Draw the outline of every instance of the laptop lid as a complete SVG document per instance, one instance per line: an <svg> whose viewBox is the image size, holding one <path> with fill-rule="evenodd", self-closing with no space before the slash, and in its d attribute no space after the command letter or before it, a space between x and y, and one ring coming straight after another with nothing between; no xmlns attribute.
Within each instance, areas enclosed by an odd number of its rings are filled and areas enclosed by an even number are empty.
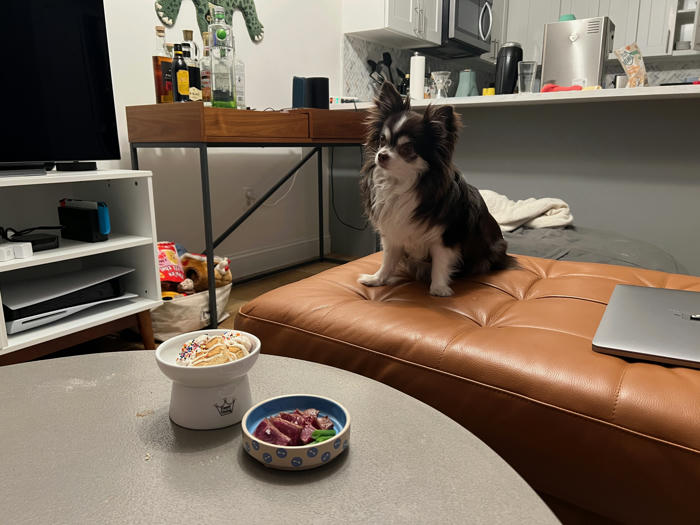
<svg viewBox="0 0 700 525"><path fill-rule="evenodd" d="M616 285L593 340L593 349L598 352L632 358L669 364L700 368L700 292L624 285Z"/></svg>

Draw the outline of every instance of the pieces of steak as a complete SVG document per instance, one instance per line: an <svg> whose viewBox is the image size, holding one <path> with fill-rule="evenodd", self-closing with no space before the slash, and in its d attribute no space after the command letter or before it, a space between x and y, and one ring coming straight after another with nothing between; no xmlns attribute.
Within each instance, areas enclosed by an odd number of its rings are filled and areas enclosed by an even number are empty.
<svg viewBox="0 0 700 525"><path fill-rule="evenodd" d="M318 427L319 429L324 430L332 429L333 427L333 422L327 417L317 417L317 421Z"/></svg>
<svg viewBox="0 0 700 525"><path fill-rule="evenodd" d="M318 410L311 408L313 409L308 409L302 412L297 409L295 410L295 414L301 415L304 418L305 424L308 424L312 426L316 429L319 429L317 421L317 416L319 412Z"/></svg>
<svg viewBox="0 0 700 525"><path fill-rule="evenodd" d="M281 417L271 417L270 422L281 432L291 439L289 445L296 446L300 444L300 437L302 430L302 426L286 420Z"/></svg>
<svg viewBox="0 0 700 525"><path fill-rule="evenodd" d="M300 435L300 440L302 444L307 444L313 441L312 432L317 429L310 424L306 424L303 428Z"/></svg>
<svg viewBox="0 0 700 525"><path fill-rule="evenodd" d="M281 412L278 416L297 425L304 426L305 422L304 416L299 413L293 413Z"/></svg>
<svg viewBox="0 0 700 525"><path fill-rule="evenodd" d="M291 438L284 434L278 429L275 426L268 418L265 418L254 431L253 435L262 441L272 444L277 445L287 446L291 444Z"/></svg>
<svg viewBox="0 0 700 525"><path fill-rule="evenodd" d="M301 413L306 416L317 417L319 413L319 410L312 408L310 408L305 410Z"/></svg>

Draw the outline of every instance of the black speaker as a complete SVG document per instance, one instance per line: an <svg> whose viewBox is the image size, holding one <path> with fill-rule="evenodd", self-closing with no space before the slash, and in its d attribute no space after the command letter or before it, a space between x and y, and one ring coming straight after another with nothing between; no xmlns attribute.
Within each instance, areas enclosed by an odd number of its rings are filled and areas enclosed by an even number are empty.
<svg viewBox="0 0 700 525"><path fill-rule="evenodd" d="M326 77L295 77L293 79L293 94L292 107L297 108L310 108L329 109L329 79Z"/></svg>

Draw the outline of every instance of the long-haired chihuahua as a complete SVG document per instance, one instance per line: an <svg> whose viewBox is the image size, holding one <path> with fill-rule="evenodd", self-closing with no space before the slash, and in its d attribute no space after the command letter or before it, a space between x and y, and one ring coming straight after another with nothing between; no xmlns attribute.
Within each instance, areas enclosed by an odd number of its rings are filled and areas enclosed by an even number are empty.
<svg viewBox="0 0 700 525"><path fill-rule="evenodd" d="M382 266L375 274L362 274L357 281L365 286L380 286L394 283L405 278L430 281L430 294L437 296L449 296L453 294L450 284L453 276L475 274L516 266L515 259L506 254L507 246L499 226L488 210L478 190L469 184L453 164L452 158L461 122L451 105L428 106L423 115L410 111L410 99L403 100L392 84L384 82L367 122L366 162L362 169L361 189L363 193L366 212L381 237L383 252Z"/></svg>

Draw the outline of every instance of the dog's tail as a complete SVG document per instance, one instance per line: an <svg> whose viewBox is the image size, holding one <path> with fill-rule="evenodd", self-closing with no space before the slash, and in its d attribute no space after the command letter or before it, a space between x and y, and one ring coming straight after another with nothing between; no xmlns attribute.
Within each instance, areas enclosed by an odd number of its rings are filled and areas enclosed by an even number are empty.
<svg viewBox="0 0 700 525"><path fill-rule="evenodd" d="M497 242L497 246L495 252L498 255L496 259L492 261L491 270L497 270L522 269L522 267L515 256L510 255L506 252L507 248L507 242L502 239Z"/></svg>
<svg viewBox="0 0 700 525"><path fill-rule="evenodd" d="M500 269L506 270L507 269L523 269L523 268L518 261L516 257L506 254L502 262L502 265Z"/></svg>

